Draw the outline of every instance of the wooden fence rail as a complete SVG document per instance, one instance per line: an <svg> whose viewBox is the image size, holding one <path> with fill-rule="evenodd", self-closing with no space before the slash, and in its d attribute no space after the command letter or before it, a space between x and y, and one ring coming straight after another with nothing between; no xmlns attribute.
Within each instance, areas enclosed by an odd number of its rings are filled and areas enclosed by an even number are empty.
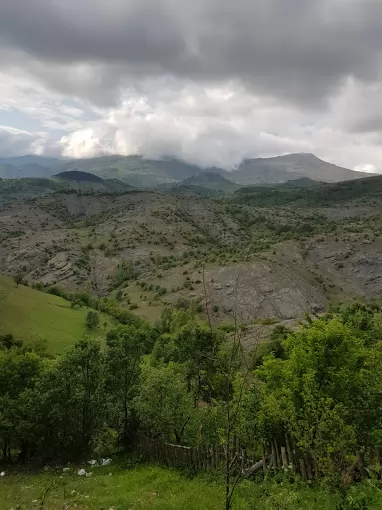
<svg viewBox="0 0 382 510"><path fill-rule="evenodd" d="M189 447L168 443L155 439L143 436L138 436L135 441L135 448L145 459L160 463L170 467L189 468L198 471L205 471L209 470L224 471L226 464L226 447L219 445L205 445L197 447ZM248 469L252 468L252 473L262 468L263 464L262 460L258 461L252 460L254 456L247 454L249 453L238 445L230 448L230 454L231 464L234 465L244 473Z"/></svg>
<svg viewBox="0 0 382 510"><path fill-rule="evenodd" d="M223 468L225 461L225 450L220 446L210 446L190 447L173 444L142 436L136 438L135 446L136 450L145 458L161 463L171 467L178 467L191 468L198 471L213 469L219 470Z"/></svg>
<svg viewBox="0 0 382 510"><path fill-rule="evenodd" d="M229 453L231 468L244 476L249 476L261 470L265 473L269 470L292 470L300 474L303 480L310 480L320 476L316 463L311 456L299 457L298 453L291 443L286 437L285 446L278 446L276 439L266 446L262 446L257 453L249 451L241 447L240 441L234 441ZM197 471L205 471L209 470L222 471L226 470L226 459L227 451L225 446L217 445L204 445L197 447L190 447L168 443L160 440L138 435L135 439L134 447L145 459L163 464L169 467L188 468ZM365 457L363 453L357 452L354 463L343 473L347 476L353 476L356 471L362 477L365 472L364 467ZM376 472L382 472L380 458L378 458Z"/></svg>

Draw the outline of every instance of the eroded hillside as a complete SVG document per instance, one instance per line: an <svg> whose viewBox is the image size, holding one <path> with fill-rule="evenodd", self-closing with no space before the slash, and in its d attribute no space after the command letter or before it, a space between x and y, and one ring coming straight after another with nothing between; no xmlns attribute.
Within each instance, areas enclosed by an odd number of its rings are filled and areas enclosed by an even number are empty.
<svg viewBox="0 0 382 510"><path fill-rule="evenodd" d="M202 310L207 295L211 316L216 321L227 320L236 315L246 321L267 319L288 320L303 317L306 311L322 312L331 300L374 299L382 295L382 245L381 198L374 192L372 197L352 195L341 200L322 201L286 200L259 200L258 194L244 196L235 194L233 198L204 198L198 195L167 192L132 191L116 194L66 192L30 199L16 198L0 206L0 273L11 274L21 271L28 281L60 286L71 291L83 289L100 296L116 293L125 305L154 321L166 304L192 299L199 301Z"/></svg>

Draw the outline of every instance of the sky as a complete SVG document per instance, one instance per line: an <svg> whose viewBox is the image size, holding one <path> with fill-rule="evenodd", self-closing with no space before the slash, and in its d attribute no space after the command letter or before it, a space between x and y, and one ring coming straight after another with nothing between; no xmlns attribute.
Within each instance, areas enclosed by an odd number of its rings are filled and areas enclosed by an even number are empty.
<svg viewBox="0 0 382 510"><path fill-rule="evenodd" d="M214 165L231 169L247 158L276 156L293 152L308 152L339 165L368 172L382 172L382 5L380 0L48 0L5 0L0 3L0 157L34 154L79 158L113 154L141 154L147 157L176 157L207 167Z"/></svg>

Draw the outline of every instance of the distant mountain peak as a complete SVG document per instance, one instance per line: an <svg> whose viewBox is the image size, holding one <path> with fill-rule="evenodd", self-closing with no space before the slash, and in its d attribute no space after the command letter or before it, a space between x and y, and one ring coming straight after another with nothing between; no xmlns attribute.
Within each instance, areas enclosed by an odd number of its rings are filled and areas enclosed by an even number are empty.
<svg viewBox="0 0 382 510"><path fill-rule="evenodd" d="M0 159L0 177L11 178L34 177L50 177L66 171L86 172L102 179L114 178L127 184L137 187L152 188L166 183L171 184L182 183L186 186L188 178L197 179L200 186L206 186L201 181L206 182L210 181L209 187L215 186L224 179L235 184L263 184L284 183L288 181L303 178L308 178L315 181L330 182L337 182L355 179L369 176L369 174L358 172L329 163L310 153L292 153L285 155L268 158L256 158L243 160L240 166L229 171L217 167L203 168L197 165L178 159L169 157L154 159L145 158L141 155L133 155L127 156L113 155L73 160L62 160L33 156L22 156L18 158ZM80 174L79 179L87 181L84 176Z"/></svg>
<svg viewBox="0 0 382 510"><path fill-rule="evenodd" d="M235 181L244 184L281 183L302 178L308 178L315 181L330 182L337 182L355 179L368 176L366 174L347 169L325 161L310 153L294 153L286 155L269 158L260 158L243 161L238 170L233 172Z"/></svg>

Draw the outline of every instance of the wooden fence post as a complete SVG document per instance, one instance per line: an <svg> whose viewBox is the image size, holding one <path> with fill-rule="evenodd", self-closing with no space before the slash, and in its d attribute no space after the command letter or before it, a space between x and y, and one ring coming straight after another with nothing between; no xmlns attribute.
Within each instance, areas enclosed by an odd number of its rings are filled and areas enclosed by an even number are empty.
<svg viewBox="0 0 382 510"><path fill-rule="evenodd" d="M277 465L276 454L275 448L273 440L271 442L271 456L272 454L271 466L275 469L277 469Z"/></svg>
<svg viewBox="0 0 382 510"><path fill-rule="evenodd" d="M215 448L216 464L216 469L219 470L220 470L221 467L220 462L220 446L218 445L217 444Z"/></svg>
<svg viewBox="0 0 382 510"><path fill-rule="evenodd" d="M295 465L295 461L292 448L289 439L288 435L286 432L285 436L287 452L288 454L289 464L293 466Z"/></svg>
<svg viewBox="0 0 382 510"><path fill-rule="evenodd" d="M365 458L364 451L360 450L358 450L356 455L358 467L359 467L360 474L362 478L366 477L367 474L364 466L365 462Z"/></svg>
<svg viewBox="0 0 382 510"><path fill-rule="evenodd" d="M262 444L261 447L262 458L263 464L263 472L266 473L267 471L266 455L265 452L264 444Z"/></svg>
<svg viewBox="0 0 382 510"><path fill-rule="evenodd" d="M312 467L311 460L309 456L306 456L305 459L305 463L307 475L309 480L312 480L313 478Z"/></svg>
<svg viewBox="0 0 382 510"><path fill-rule="evenodd" d="M279 453L278 446L276 438L274 438L274 444L276 455L276 466L278 470L281 466L280 456Z"/></svg>
<svg viewBox="0 0 382 510"><path fill-rule="evenodd" d="M305 462L303 458L301 458L300 461L300 467L301 475L303 479L303 481L307 481L307 474L306 469Z"/></svg>
<svg viewBox="0 0 382 510"><path fill-rule="evenodd" d="M285 447L281 447L281 454L283 467L284 471L287 471L288 469L288 462L286 449Z"/></svg>
<svg viewBox="0 0 382 510"><path fill-rule="evenodd" d="M247 454L246 449L243 448L242 451L242 474L244 474L245 470L246 463L247 459Z"/></svg>

